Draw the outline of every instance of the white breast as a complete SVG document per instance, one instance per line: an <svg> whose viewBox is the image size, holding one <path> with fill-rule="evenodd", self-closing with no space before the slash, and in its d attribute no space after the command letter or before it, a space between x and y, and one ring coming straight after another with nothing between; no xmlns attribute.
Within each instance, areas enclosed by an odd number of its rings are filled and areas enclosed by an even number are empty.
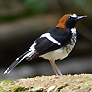
<svg viewBox="0 0 92 92"><path fill-rule="evenodd" d="M66 46L67 47L62 47L56 50L52 51L40 56L41 57L45 58L46 59L52 60L56 60L60 59L61 60L68 56L69 52L70 53L74 46L76 42L76 28L73 28L71 29L72 35L71 43ZM61 42L61 44L62 44L62 43Z"/></svg>

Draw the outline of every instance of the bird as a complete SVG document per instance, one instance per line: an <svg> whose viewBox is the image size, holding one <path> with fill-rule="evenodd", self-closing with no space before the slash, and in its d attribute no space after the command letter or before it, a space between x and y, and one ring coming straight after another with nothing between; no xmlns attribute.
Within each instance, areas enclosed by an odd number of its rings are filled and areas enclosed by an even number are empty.
<svg viewBox="0 0 92 92"><path fill-rule="evenodd" d="M88 17L86 16L78 16L75 14L65 14L59 21L59 23L54 27L50 29L45 33L44 33L38 38L37 38L27 51L16 59L5 71L4 74L9 74L13 68L17 65L22 61L25 59L28 60L28 61L33 59L39 57L49 60L55 73L55 75L59 75L61 76L63 75L59 69L55 62L57 60L61 60L67 57L74 47L76 43L77 38L77 34L75 26L78 20Z"/></svg>

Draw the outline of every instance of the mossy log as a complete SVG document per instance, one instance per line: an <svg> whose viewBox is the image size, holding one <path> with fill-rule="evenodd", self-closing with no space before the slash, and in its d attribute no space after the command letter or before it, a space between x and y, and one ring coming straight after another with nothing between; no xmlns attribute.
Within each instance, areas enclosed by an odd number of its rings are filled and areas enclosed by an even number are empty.
<svg viewBox="0 0 92 92"><path fill-rule="evenodd" d="M7 92L5 91L10 92L92 92L92 74L82 74L76 75L78 74L72 75L68 74L70 75L56 76L55 75L49 76L43 76L39 77L39 76L32 78L23 79L19 79L15 81L8 81L10 80L2 81L0 84L0 92Z"/></svg>

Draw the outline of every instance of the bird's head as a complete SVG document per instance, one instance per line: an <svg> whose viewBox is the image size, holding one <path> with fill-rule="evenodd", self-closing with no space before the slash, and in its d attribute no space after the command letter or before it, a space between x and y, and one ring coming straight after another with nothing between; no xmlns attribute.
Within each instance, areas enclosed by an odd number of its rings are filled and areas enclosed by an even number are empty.
<svg viewBox="0 0 92 92"><path fill-rule="evenodd" d="M88 16L78 16L75 14L67 14L63 16L60 20L57 26L55 26L61 28L65 29L69 29L74 28L77 21L83 18L86 18Z"/></svg>

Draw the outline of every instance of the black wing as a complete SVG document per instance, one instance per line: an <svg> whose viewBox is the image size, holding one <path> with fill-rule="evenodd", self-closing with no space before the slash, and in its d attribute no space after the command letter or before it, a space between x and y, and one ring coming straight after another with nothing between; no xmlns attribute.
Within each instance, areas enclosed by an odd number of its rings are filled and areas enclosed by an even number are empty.
<svg viewBox="0 0 92 92"><path fill-rule="evenodd" d="M59 45L55 43L52 42L45 37L42 37L35 40L36 43L35 48L36 51L35 52L29 59L31 59L37 57L46 53L60 48L61 47L62 47L68 44L69 42L70 44L72 34L70 30L62 29L58 27L55 27L47 31L47 33L50 33L53 38L60 43L62 44L60 45Z"/></svg>

